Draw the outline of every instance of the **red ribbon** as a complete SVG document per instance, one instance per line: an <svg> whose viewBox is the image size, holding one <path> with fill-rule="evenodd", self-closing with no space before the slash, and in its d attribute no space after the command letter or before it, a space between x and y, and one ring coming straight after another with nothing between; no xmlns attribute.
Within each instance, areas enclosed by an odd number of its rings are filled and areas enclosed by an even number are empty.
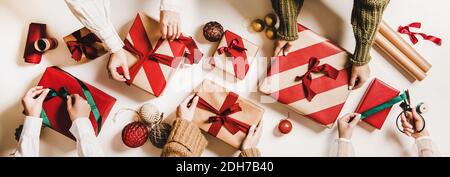
<svg viewBox="0 0 450 177"><path fill-rule="evenodd" d="M243 42L241 37L229 31L225 31L225 39L228 43L227 46L222 47L218 48L218 53L221 55L225 53L226 54L232 58L232 61L234 69L234 73L236 78L243 79L246 75L249 68L246 51L247 49L244 47ZM214 60L210 60L210 64L215 67L215 62Z"/></svg>
<svg viewBox="0 0 450 177"><path fill-rule="evenodd" d="M199 63L200 59L203 57L203 53L200 52L200 50L198 50L198 47L195 41L190 37L188 37L181 35L177 40L183 43L186 47L189 53L186 53L185 56L188 60L186 60L186 63L191 64L195 64ZM196 51L198 51L200 55L196 57L195 54Z"/></svg>
<svg viewBox="0 0 450 177"><path fill-rule="evenodd" d="M302 84L305 96L306 97L308 101L310 101L314 98L316 94L311 88L312 81L313 81L311 72L312 73L323 73L328 77L335 79L337 79L339 72L339 71L330 65L328 64L324 64L319 66L320 62L317 58L313 57L309 58L308 70L304 75L300 76L296 76L295 81L302 81Z"/></svg>
<svg viewBox="0 0 450 177"><path fill-rule="evenodd" d="M216 137L220 130L222 126L227 130L233 135L240 131L247 133L250 127L251 126L247 124L229 116L232 114L243 111L237 102L239 96L233 92L229 92L223 104L219 110L216 109L203 99L199 97L199 101L197 107L213 113L216 115L208 118L209 123L212 123L208 131L211 135Z"/></svg>
<svg viewBox="0 0 450 177"><path fill-rule="evenodd" d="M76 61L80 61L83 55L83 54L89 59L94 59L98 57L98 52L97 48L93 47L96 42L101 42L101 41L94 33L90 33L85 36L81 37L81 31L77 31L71 34L76 38L76 41L69 41L68 40L67 45L72 55L72 58L76 60Z"/></svg>
<svg viewBox="0 0 450 177"><path fill-rule="evenodd" d="M399 33L408 35L410 39L413 44L417 44L419 40L418 39L416 36L417 35L423 36L424 40L428 40L440 46L442 45L442 39L439 38L434 36L428 35L424 33L411 32L410 29L411 28L415 28L420 29L421 27L421 23L417 22L415 22L405 26L399 26L398 31Z"/></svg>
<svg viewBox="0 0 450 177"><path fill-rule="evenodd" d="M29 27L26 44L25 48L24 55L25 62L29 63L38 64L40 63L42 57L42 53L38 52L34 47L34 42L42 38L46 37L46 24L32 23L29 26Z"/></svg>
<svg viewBox="0 0 450 177"><path fill-rule="evenodd" d="M231 40L231 41L228 45L228 46L221 47L218 49L218 53L221 54L226 53L233 57L238 57L240 56L233 52L233 54L231 51L236 51L240 53L247 50L247 49L242 46L244 45L240 43L236 37L235 39Z"/></svg>

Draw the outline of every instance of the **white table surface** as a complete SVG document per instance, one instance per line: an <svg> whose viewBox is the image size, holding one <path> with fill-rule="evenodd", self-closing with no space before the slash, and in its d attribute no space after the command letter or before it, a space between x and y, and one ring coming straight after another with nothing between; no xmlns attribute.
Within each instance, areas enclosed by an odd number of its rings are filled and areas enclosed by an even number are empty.
<svg viewBox="0 0 450 177"><path fill-rule="evenodd" d="M290 111L294 129L289 135L280 135L276 128L278 122L286 116L289 110L279 103L259 103L263 95L256 91L257 80L263 76L266 60L262 58L256 60L245 80L235 83L221 79L220 72L211 72L202 69L200 65L180 70L175 76L163 96L156 98L135 87L129 87L108 78L106 68L108 55L87 63L77 63L70 58L69 52L62 41L62 37L82 27L70 12L62 0L1 0L0 5L0 43L1 63L0 84L0 155L4 156L13 152L16 145L14 138L14 129L23 122L22 108L19 100L29 87L36 85L46 67L54 65L59 66L83 80L116 97L118 101L114 107L99 136L105 154L112 156L159 156L160 150L147 143L143 147L135 149L128 148L122 143L120 134L122 129L134 116L130 113L121 114L117 121L113 121L114 114L121 108L137 108L144 103L149 102L157 104L166 115L166 122L174 118L174 112L179 102L189 94L190 87L198 85L205 78L209 78L237 92L262 106L265 110L264 120L264 131L259 147L264 156L327 156L331 143L337 136L336 126L330 129L323 128L314 122ZM384 19L392 26L405 25L415 21L424 22L422 31L442 37L444 41L443 46L439 47L429 42L422 41L414 47L434 65L425 81L411 83L381 54L372 49L373 60L370 64L373 77L378 77L399 89L410 89L415 102L424 101L432 108L426 115L428 129L443 155L450 156L450 119L446 113L450 98L450 59L450 50L447 42L450 37L449 7L450 2L445 0L393 0L386 11ZM200 44L200 49L210 56L217 45L206 41L201 34L202 24L212 20L220 22L224 27L244 36L262 47L259 56L271 56L273 42L266 39L262 33L252 33L247 27L249 20L262 17L272 11L269 0L191 0L182 2L182 28L185 33L193 35ZM354 40L350 22L350 16L353 0L306 0L299 21L319 33L331 39L350 51L354 49ZM401 109L395 106L381 131L375 130L363 122L356 128L353 138L357 156L412 156L413 140L399 133L395 128L395 118ZM48 35L56 37L61 45L55 50L46 53L39 65L25 64L22 57L29 22L47 23ZM124 38L137 12L144 12L155 18L159 18L159 0L111 0L112 20L121 37ZM41 134L40 152L42 156L76 156L75 142L46 127ZM230 156L237 155L237 151L219 140L207 135L209 144L203 156ZM352 112L366 89L362 88L352 93L342 113Z"/></svg>

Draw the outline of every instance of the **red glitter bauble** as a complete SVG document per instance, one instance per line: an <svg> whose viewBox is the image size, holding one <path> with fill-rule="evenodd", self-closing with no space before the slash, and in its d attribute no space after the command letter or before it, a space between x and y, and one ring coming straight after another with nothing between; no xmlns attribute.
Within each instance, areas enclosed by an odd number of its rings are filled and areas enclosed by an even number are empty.
<svg viewBox="0 0 450 177"><path fill-rule="evenodd" d="M281 121L280 122L278 126L279 131L284 134L288 134L292 129L292 124L289 120L285 119Z"/></svg>
<svg viewBox="0 0 450 177"><path fill-rule="evenodd" d="M146 125L144 123L140 122L132 122L125 126L123 130L122 131L122 140L124 144L131 148L136 148L141 146L144 145L148 138L148 129Z"/></svg>

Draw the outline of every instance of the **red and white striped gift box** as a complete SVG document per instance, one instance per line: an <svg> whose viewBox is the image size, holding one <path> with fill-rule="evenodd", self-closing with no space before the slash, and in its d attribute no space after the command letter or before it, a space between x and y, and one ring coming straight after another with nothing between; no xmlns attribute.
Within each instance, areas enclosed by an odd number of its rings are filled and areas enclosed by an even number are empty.
<svg viewBox="0 0 450 177"><path fill-rule="evenodd" d="M299 39L294 42L290 53L286 56L282 56L276 57L267 73L267 77L261 82L260 91L271 96L281 103L286 105L300 114L310 118L324 126L331 127L338 117L349 94L348 86L349 76L346 64L349 60L350 55L346 51L325 38L320 36L309 29L299 24L298 27L299 35ZM326 73L327 69L334 71L334 75L329 77ZM319 60L319 64L313 62ZM309 76L310 80L306 80Z"/></svg>

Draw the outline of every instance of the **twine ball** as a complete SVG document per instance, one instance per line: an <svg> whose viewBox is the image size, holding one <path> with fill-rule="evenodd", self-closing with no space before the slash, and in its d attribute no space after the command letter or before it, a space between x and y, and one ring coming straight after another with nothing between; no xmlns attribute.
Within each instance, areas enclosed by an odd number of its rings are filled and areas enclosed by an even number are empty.
<svg viewBox="0 0 450 177"><path fill-rule="evenodd" d="M144 123L140 122L132 122L125 126L123 130L122 131L122 140L124 144L131 148L136 148L142 146L147 141L148 135L148 131L147 127Z"/></svg>
<svg viewBox="0 0 450 177"><path fill-rule="evenodd" d="M139 112L139 115L142 120L143 121L148 125L154 125L160 123L162 119L162 115L156 106L150 103L147 103L142 106Z"/></svg>
<svg viewBox="0 0 450 177"><path fill-rule="evenodd" d="M150 131L148 136L151 143L156 147L162 149L167 142L167 138L168 139L172 126L166 123L161 123L159 124L154 126Z"/></svg>
<svg viewBox="0 0 450 177"><path fill-rule="evenodd" d="M203 34L206 39L211 42L216 42L220 41L224 33L224 31L223 26L219 23L215 21L211 21L207 23L204 26L203 30Z"/></svg>

